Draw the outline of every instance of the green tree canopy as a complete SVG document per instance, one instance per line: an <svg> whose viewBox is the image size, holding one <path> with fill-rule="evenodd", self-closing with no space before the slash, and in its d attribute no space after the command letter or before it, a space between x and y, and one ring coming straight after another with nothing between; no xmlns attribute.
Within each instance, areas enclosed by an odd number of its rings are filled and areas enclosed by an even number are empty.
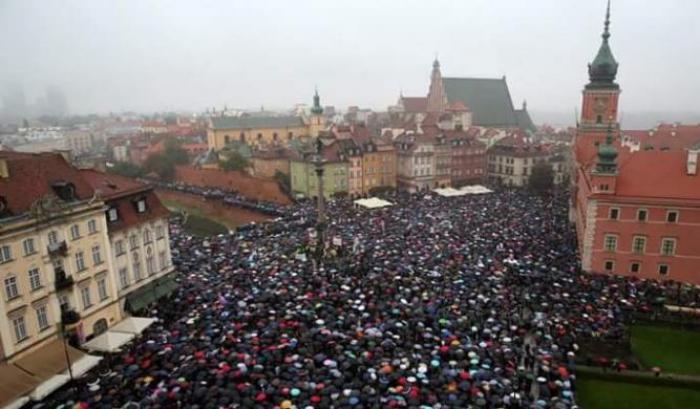
<svg viewBox="0 0 700 409"><path fill-rule="evenodd" d="M545 161L541 161L533 166L531 174L529 178L529 187L535 192L539 194L544 194L552 190L554 183L554 173L551 164Z"/></svg>
<svg viewBox="0 0 700 409"><path fill-rule="evenodd" d="M174 138L170 138L165 140L165 155L171 159L174 164L188 164L189 160L187 153L181 146L182 142Z"/></svg>
<svg viewBox="0 0 700 409"><path fill-rule="evenodd" d="M107 172L133 178L140 177L144 175L144 169L134 164L127 162L116 162L112 166L107 168Z"/></svg>
<svg viewBox="0 0 700 409"><path fill-rule="evenodd" d="M248 159L243 156L237 152L233 151L227 153L227 158L220 161L219 166L224 170L243 170L248 167L249 163Z"/></svg>
<svg viewBox="0 0 700 409"><path fill-rule="evenodd" d="M156 154L148 157L144 165L144 167L149 173L152 172L156 173L161 179L166 180L171 180L175 175L175 164L173 160L166 155L160 154Z"/></svg>

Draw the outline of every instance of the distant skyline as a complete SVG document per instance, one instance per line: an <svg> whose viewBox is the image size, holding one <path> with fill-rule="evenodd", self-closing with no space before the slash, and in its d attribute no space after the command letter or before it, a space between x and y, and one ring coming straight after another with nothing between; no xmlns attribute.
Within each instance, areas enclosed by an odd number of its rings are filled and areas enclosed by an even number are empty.
<svg viewBox="0 0 700 409"><path fill-rule="evenodd" d="M0 97L19 85L24 91L29 104L42 97L47 88L62 90L71 114L134 111L202 110L214 106L281 109L300 103L310 103L315 85L320 91L322 103L344 109L350 104L381 110L395 103L400 91L407 95L426 95L432 61L438 54L444 77L507 77L514 105L519 107L526 98L530 111L571 116L580 103L580 92L587 79L587 66L600 46L606 0L584 1L567 0L377 1L142 1L12 0L0 2L0 56ZM700 11L700 2L676 0L644 4L631 0L612 1L611 48L620 65L618 80L623 90L621 105L622 112L671 112L700 113L700 57L697 52L700 30L695 20Z"/></svg>

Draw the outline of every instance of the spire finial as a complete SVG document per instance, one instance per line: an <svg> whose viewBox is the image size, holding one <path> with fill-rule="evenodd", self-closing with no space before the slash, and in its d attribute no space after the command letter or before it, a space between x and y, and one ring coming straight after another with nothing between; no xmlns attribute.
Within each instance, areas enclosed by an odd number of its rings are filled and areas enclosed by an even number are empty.
<svg viewBox="0 0 700 409"><path fill-rule="evenodd" d="M438 54L436 51L435 56L435 58L433 64L433 68L439 68L440 66L440 64L438 58Z"/></svg>
<svg viewBox="0 0 700 409"><path fill-rule="evenodd" d="M609 30L610 22L610 0L608 0L607 4L606 15L604 26L604 32L602 36L604 40L607 40L610 36Z"/></svg>

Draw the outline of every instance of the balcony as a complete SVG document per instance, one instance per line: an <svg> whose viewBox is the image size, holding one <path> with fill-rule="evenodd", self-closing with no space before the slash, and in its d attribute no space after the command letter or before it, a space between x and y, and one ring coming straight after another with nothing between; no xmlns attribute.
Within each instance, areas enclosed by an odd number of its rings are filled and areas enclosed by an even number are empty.
<svg viewBox="0 0 700 409"><path fill-rule="evenodd" d="M55 270L55 288L57 292L70 289L74 285L74 281L73 277L66 274L65 270L60 268Z"/></svg>
<svg viewBox="0 0 700 409"><path fill-rule="evenodd" d="M62 240L55 243L49 244L47 247L47 251L48 249L49 256L53 257L58 256L65 257L67 253L67 245L65 240Z"/></svg>

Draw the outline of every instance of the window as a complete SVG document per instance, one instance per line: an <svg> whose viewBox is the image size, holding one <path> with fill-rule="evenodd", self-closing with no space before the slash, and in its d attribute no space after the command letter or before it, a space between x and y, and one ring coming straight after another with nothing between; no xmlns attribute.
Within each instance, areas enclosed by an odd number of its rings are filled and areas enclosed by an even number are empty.
<svg viewBox="0 0 700 409"><path fill-rule="evenodd" d="M75 224L71 226L70 230L72 239L75 240L80 238L80 230L79 225Z"/></svg>
<svg viewBox="0 0 700 409"><path fill-rule="evenodd" d="M48 241L49 245L56 245L58 242L58 233L55 231L50 231L48 235Z"/></svg>
<svg viewBox="0 0 700 409"><path fill-rule="evenodd" d="M47 310L45 305L39 306L41 307L36 308L36 313L38 326L41 332L42 331L48 329L50 324L49 325Z"/></svg>
<svg viewBox="0 0 700 409"><path fill-rule="evenodd" d="M637 217L638 221L646 221L647 219L648 213L647 215L647 210L641 209L639 211L638 209Z"/></svg>
<svg viewBox="0 0 700 409"><path fill-rule="evenodd" d="M245 143L246 137L245 139L245 135L242 131L239 136L239 140L241 143Z"/></svg>
<svg viewBox="0 0 700 409"><path fill-rule="evenodd" d="M89 285L84 287L80 289L81 298L83 306L83 309L87 309L91 307L92 305L90 291Z"/></svg>
<svg viewBox="0 0 700 409"><path fill-rule="evenodd" d="M278 140L278 135L275 131L275 133L273 133L273 140L276 141Z"/></svg>
<svg viewBox="0 0 700 409"><path fill-rule="evenodd" d="M107 289L106 278L102 278L97 281L98 296L101 302L108 298Z"/></svg>
<svg viewBox="0 0 700 409"><path fill-rule="evenodd" d="M614 269L614 261L610 260L606 261L605 262L604 267L606 272L612 272Z"/></svg>
<svg viewBox="0 0 700 409"><path fill-rule="evenodd" d="M136 203L136 208L138 213L143 213L146 211L146 207L147 208L145 199L139 199Z"/></svg>
<svg viewBox="0 0 700 409"><path fill-rule="evenodd" d="M616 251L617 243L617 236L615 235L606 235L604 241L604 249L607 251Z"/></svg>
<svg viewBox="0 0 700 409"><path fill-rule="evenodd" d="M168 265L167 264L167 258L166 251L164 250L159 252L159 261L160 267L161 269L165 269Z"/></svg>
<svg viewBox="0 0 700 409"><path fill-rule="evenodd" d="M5 245L1 247L0 248L0 263L3 263L11 261L12 259L11 249L9 245Z"/></svg>
<svg viewBox="0 0 700 409"><path fill-rule="evenodd" d="M4 281L5 291L7 300L13 299L19 296L19 290L16 276L9 276Z"/></svg>
<svg viewBox="0 0 700 409"><path fill-rule="evenodd" d="M293 138L293 132L288 132L287 138L289 139L287 140L292 140Z"/></svg>
<svg viewBox="0 0 700 409"><path fill-rule="evenodd" d="M151 238L151 233L150 229L145 229L143 233L143 243L146 244L150 243L152 241Z"/></svg>
<svg viewBox="0 0 700 409"><path fill-rule="evenodd" d="M84 255L82 251L75 253L76 270L79 272L85 270L86 268L84 260Z"/></svg>
<svg viewBox="0 0 700 409"><path fill-rule="evenodd" d="M96 220L90 220L88 223L88 228L89 234L93 234L97 232L97 225Z"/></svg>
<svg viewBox="0 0 700 409"><path fill-rule="evenodd" d="M23 245L24 255L27 256L34 254L36 252L34 240L33 238L28 238L23 241Z"/></svg>
<svg viewBox="0 0 700 409"><path fill-rule="evenodd" d="M645 252L646 242L646 237L636 236L633 238L633 242L632 251L637 254L642 254Z"/></svg>
<svg viewBox="0 0 700 409"><path fill-rule="evenodd" d="M38 289L42 287L41 278L38 268L33 268L28 271L28 275L31 289L33 291Z"/></svg>
<svg viewBox="0 0 700 409"><path fill-rule="evenodd" d="M619 218L620 209L618 208L610 208L609 213L609 219L614 220L618 220Z"/></svg>
<svg viewBox="0 0 700 409"><path fill-rule="evenodd" d="M263 136L262 133L258 133L257 135L257 139L258 141L262 141Z"/></svg>
<svg viewBox="0 0 700 409"><path fill-rule="evenodd" d="M118 219L118 211L116 207L113 207L109 209L107 213L108 221L111 222L116 222Z"/></svg>
<svg viewBox="0 0 700 409"><path fill-rule="evenodd" d="M638 262L632 262L630 265L630 272L633 273L639 273L640 271L640 263Z"/></svg>
<svg viewBox="0 0 700 409"><path fill-rule="evenodd" d="M119 240L115 241L115 255L118 256L122 255L125 253L124 244L123 240Z"/></svg>
<svg viewBox="0 0 700 409"><path fill-rule="evenodd" d="M152 253L152 249L149 247L147 250L146 262L147 264L147 275L151 275L155 274L156 270L155 265L155 259Z"/></svg>
<svg viewBox="0 0 700 409"><path fill-rule="evenodd" d="M19 343L27 339L28 337L24 317L22 316L16 318L12 320L15 337L16 342Z"/></svg>
<svg viewBox="0 0 700 409"><path fill-rule="evenodd" d="M142 279L141 272L141 267L140 260L139 256L137 252L132 253L133 261L132 266L133 270L134 278L136 281L140 281Z"/></svg>
<svg viewBox="0 0 700 409"><path fill-rule="evenodd" d="M100 247L101 246L97 245L93 247L92 248L92 257L94 265L98 265L102 263L103 261L101 255Z"/></svg>
<svg viewBox="0 0 700 409"><path fill-rule="evenodd" d="M132 250L138 247L138 238L136 234L132 234L130 237L129 241L130 243L130 249Z"/></svg>
<svg viewBox="0 0 700 409"><path fill-rule="evenodd" d="M665 256L671 256L675 254L676 240L672 238L664 238L662 239L661 250L661 254Z"/></svg>
<svg viewBox="0 0 700 409"><path fill-rule="evenodd" d="M224 140L224 141L227 146L230 142L230 137L229 135L225 135Z"/></svg>
<svg viewBox="0 0 700 409"><path fill-rule="evenodd" d="M669 268L667 264L659 264L658 267L658 273L661 275L667 275L669 271Z"/></svg>
<svg viewBox="0 0 700 409"><path fill-rule="evenodd" d="M165 231L164 227L159 225L159 226L156 227L156 237L157 239L161 239L164 238L165 233L163 232Z"/></svg>
<svg viewBox="0 0 700 409"><path fill-rule="evenodd" d="M129 286L129 282L128 271L126 267L119 269L119 274L118 272L120 284L120 288L125 288Z"/></svg>
<svg viewBox="0 0 700 409"><path fill-rule="evenodd" d="M672 223L676 223L678 219L678 212L676 211L671 211L667 212L667 222Z"/></svg>

